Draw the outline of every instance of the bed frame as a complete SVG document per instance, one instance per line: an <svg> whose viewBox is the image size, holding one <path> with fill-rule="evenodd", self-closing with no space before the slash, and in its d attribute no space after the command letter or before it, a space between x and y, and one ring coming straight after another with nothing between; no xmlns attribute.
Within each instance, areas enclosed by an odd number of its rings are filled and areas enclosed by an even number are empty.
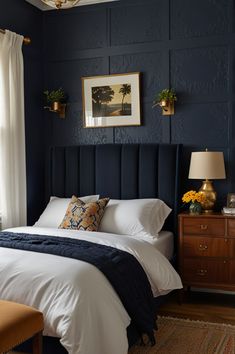
<svg viewBox="0 0 235 354"><path fill-rule="evenodd" d="M104 145L84 145L68 147L52 147L49 154L46 197L48 202L50 196L54 195L60 197L71 197L72 193L78 196L97 194L114 199L158 198L163 200L171 207L173 211L167 221L166 228L171 231L175 231L179 191L179 175L180 145L154 144L106 144Z"/></svg>
<svg viewBox="0 0 235 354"><path fill-rule="evenodd" d="M51 147L48 159L46 194L46 199L48 202L50 196L66 197L70 197L74 194L78 196L98 194L103 197L109 197L113 199L128 199L151 198L158 198L163 200L172 208L172 212L165 223L164 228L174 232L176 235L177 227L177 222L179 187L179 171L181 145L155 144L106 144L104 145L85 145L66 147ZM44 354L64 354L68 352L59 344L58 339L52 338L46 338L44 348ZM20 348L25 350L25 346Z"/></svg>

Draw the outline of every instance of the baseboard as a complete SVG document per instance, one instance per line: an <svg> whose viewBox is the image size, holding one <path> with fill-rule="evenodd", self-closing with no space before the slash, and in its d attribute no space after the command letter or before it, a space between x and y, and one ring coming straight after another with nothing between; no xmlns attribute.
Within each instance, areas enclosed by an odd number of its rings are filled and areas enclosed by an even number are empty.
<svg viewBox="0 0 235 354"><path fill-rule="evenodd" d="M217 293L229 295L235 295L235 292L231 291L227 291L214 289L206 288L199 288L193 287L190 289L191 291L200 292L213 293Z"/></svg>

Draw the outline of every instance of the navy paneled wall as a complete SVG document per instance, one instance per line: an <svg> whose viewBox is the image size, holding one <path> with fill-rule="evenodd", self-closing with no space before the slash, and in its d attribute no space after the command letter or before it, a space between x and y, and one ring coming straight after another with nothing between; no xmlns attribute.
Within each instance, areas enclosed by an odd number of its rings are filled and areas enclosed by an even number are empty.
<svg viewBox="0 0 235 354"><path fill-rule="evenodd" d="M47 145L65 145L111 143L183 143L185 147L183 157L185 191L190 187L199 187L200 181L188 181L187 176L191 151L206 149L224 151L228 178L224 181L215 181L221 205L223 204L227 191L235 191L235 145L234 140L235 126L233 118L235 105L234 57L235 53L234 0L121 0L121 1L77 8L65 11L49 11L44 14L44 31L45 87L52 88L62 87L69 93L69 104L65 120L58 119L52 113L46 113L47 129ZM132 127L89 129L83 129L81 82L81 77L97 75L132 72L141 71L141 91L142 123L141 127ZM175 115L171 117L162 116L159 108L152 109L152 103L155 93L166 87L174 87L178 96Z"/></svg>

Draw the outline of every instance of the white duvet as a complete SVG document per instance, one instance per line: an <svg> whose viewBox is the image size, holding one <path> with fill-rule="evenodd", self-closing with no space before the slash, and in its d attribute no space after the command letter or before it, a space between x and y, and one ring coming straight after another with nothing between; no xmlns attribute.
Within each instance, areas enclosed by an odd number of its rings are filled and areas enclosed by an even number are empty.
<svg viewBox="0 0 235 354"><path fill-rule="evenodd" d="M59 337L62 344L70 354L127 354L128 348L126 329L130 323L130 319L118 296L107 279L96 267L85 262L58 256L4 248L0 248L0 298L14 301L36 307L43 312L45 324L44 335ZM154 297L182 287L181 281L178 275L165 257L150 244L144 241L138 240L131 237L97 232L87 232L47 228L29 227L23 227L6 230L8 231L50 235L77 238L114 247L128 252L135 256L145 270L151 285Z"/></svg>

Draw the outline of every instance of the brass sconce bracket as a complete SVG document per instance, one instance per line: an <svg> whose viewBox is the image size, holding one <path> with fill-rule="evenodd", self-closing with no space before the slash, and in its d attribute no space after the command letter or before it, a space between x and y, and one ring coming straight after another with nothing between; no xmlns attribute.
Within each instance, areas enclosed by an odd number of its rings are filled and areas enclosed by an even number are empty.
<svg viewBox="0 0 235 354"><path fill-rule="evenodd" d="M174 115L174 101L172 102L164 100L163 100L159 102L159 105L162 109L162 115Z"/></svg>
<svg viewBox="0 0 235 354"><path fill-rule="evenodd" d="M65 118L66 104L58 102L54 102L50 105L52 106L45 106L44 109L48 109L51 112L57 113L58 114L60 118Z"/></svg>
<svg viewBox="0 0 235 354"><path fill-rule="evenodd" d="M174 102L177 101L177 97L175 92L174 90L170 88L171 89L164 89L156 95L156 96L153 102L153 107L157 106L157 105L161 107L162 109L162 115L174 115Z"/></svg>

